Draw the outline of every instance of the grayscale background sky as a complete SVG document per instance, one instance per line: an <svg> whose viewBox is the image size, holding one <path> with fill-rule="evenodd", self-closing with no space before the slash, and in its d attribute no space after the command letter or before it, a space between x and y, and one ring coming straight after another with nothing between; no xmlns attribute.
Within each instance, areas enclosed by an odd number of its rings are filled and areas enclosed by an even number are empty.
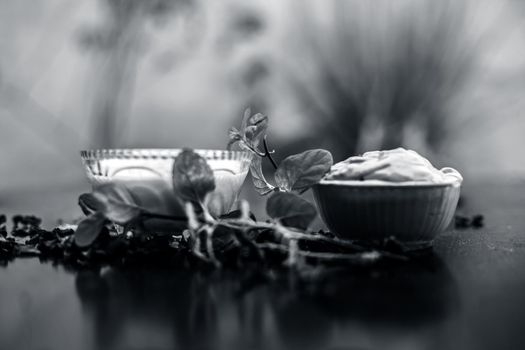
<svg viewBox="0 0 525 350"><path fill-rule="evenodd" d="M525 147L525 2L508 0L396 0L347 0L251 0L45 0L0 0L0 206L29 211L38 207L44 217L48 211L73 213L77 195L88 188L78 154L79 149L111 147L225 148L228 128L238 123L246 106L270 116L270 141L280 157L309 148L323 147L332 151L337 161L363 151L401 146L417 150L439 166L452 165L464 173L468 182L483 178L525 178L525 164L522 152Z"/></svg>

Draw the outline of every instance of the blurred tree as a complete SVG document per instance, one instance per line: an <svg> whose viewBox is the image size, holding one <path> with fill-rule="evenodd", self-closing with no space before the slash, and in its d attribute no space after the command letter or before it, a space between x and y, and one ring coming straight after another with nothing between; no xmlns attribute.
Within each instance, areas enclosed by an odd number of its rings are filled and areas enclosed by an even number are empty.
<svg viewBox="0 0 525 350"><path fill-rule="evenodd" d="M81 45L99 53L96 65L99 69L98 73L92 112L93 126L91 142L93 147L102 148L111 148L116 146L116 132L124 126L126 109L130 105L139 56L144 44L144 26L149 21L161 22L174 16L173 13L187 7L192 4L192 0L100 0L104 10L105 20L100 27L87 29L82 32L80 38Z"/></svg>
<svg viewBox="0 0 525 350"><path fill-rule="evenodd" d="M294 23L296 30L290 38L289 51L285 48L283 72L291 86L302 113L309 117L307 121L312 124L311 133L291 144L287 153L296 152L300 145L307 142L311 146L327 147L339 159L360 151L367 136L364 127L381 130L379 140L374 147L385 149L401 146L406 142L404 136L407 125L415 125L422 132L425 143L430 150L438 151L446 139L451 112L449 107L468 81L475 63L473 49L465 30L467 10L464 2L442 1L399 1L395 5L388 1L332 1L323 2L321 12L311 5L306 7L304 2L294 2Z"/></svg>
<svg viewBox="0 0 525 350"><path fill-rule="evenodd" d="M232 2L227 9L228 13L226 25L218 39L218 45L219 53L230 57L238 55L237 61L230 72L232 85L237 97L237 112L232 116L231 123L236 123L239 115L242 115L249 105L253 111L265 112L268 108L268 95L265 90L267 85L271 69L268 62L268 54L261 48L265 44L260 40L264 38L268 30L268 19L264 14L263 9L251 3L241 2Z"/></svg>

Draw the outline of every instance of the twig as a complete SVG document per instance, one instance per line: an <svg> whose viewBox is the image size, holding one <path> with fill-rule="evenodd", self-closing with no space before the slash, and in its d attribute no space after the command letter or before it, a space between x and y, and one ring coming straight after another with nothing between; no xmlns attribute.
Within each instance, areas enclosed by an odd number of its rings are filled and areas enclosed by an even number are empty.
<svg viewBox="0 0 525 350"><path fill-rule="evenodd" d="M332 238L316 234L307 234L300 232L288 227L283 226L282 229L286 231L286 236L291 239L307 240L312 241L320 241L351 249L358 251L368 251L365 248L352 242L344 240L337 238ZM219 220L218 224L227 227L237 229L248 226L252 228L265 228L274 230L276 229L276 225L272 223L260 222L247 221L243 221L236 219L233 220L229 219Z"/></svg>
<svg viewBox="0 0 525 350"><path fill-rule="evenodd" d="M225 219L218 222L219 225L235 229L246 229L246 226L256 229L257 228L266 228L279 232L284 235L289 239L324 242L337 246L353 250L359 253L363 253L365 254L371 250L353 242L335 237L328 237L317 234L308 234L300 232L292 228L279 225L279 229L277 229L276 224L263 222L244 221L237 219ZM408 260L408 258L404 256L379 249L373 249L376 251L386 257L398 260Z"/></svg>
<svg viewBox="0 0 525 350"><path fill-rule="evenodd" d="M222 265L221 264L217 258L216 258L213 247L213 239L212 241L214 231L215 231L216 226L206 226L205 230L206 234L206 248L208 255L210 259L216 267L220 267Z"/></svg>
<svg viewBox="0 0 525 350"><path fill-rule="evenodd" d="M408 258L403 256L382 252L375 250L365 252L353 253L338 253L316 252L307 251L299 250L295 253L300 256L305 257L329 260L345 260L358 261L362 262L367 261L374 262L382 257L391 258L398 260L408 260ZM289 253L289 248L283 245L272 243L258 243L257 246L264 249L278 250L284 253Z"/></svg>
<svg viewBox="0 0 525 350"><path fill-rule="evenodd" d="M209 262L211 261L217 266L218 261L214 255L212 241L212 234L209 233L214 231L216 227L221 226L233 229L236 240L240 243L247 246L254 252L258 259L263 260L263 255L259 248L267 248L284 250L290 254L292 247L278 245L270 243L260 244L255 242L246 236L246 231L253 229L271 229L285 237L291 241L298 243L298 240L323 242L329 244L352 250L355 253L326 253L305 251L300 249L292 253L298 256L311 257L323 259L342 259L351 260L357 256L371 254L370 250L356 243L335 237L327 237L322 235L305 233L293 228L287 227L271 222L255 222L251 220L243 218L239 219L216 219L207 214L204 223L193 215L196 220L192 225L206 225L201 227L198 233L205 231L207 235L206 240L206 249L209 259L201 252L199 233L195 238L195 243L193 249L194 254L200 258ZM175 216L151 213L148 212L143 214L148 218L158 218L175 221L185 221L188 219ZM398 260L409 260L405 256L378 249L372 251L385 257Z"/></svg>
<svg viewBox="0 0 525 350"><path fill-rule="evenodd" d="M295 239L291 239L289 242L289 247L287 264L290 266L295 266L297 263L297 258L299 254L300 251L298 245L298 241Z"/></svg>

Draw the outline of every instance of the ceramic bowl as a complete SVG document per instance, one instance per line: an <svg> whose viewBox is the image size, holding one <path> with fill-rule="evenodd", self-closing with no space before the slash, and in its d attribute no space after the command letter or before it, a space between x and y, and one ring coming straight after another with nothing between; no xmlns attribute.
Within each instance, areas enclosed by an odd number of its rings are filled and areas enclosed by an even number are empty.
<svg viewBox="0 0 525 350"><path fill-rule="evenodd" d="M172 182L172 171L174 160L183 149L101 149L99 150L87 150L81 151L81 158L86 170L87 178L94 188L106 183L118 183L126 186L143 207L156 213L172 215L183 215L183 210L179 200L174 194ZM211 213L216 216L228 213L236 201L248 171L252 157L252 153L240 151L212 150L193 150L207 160L215 176L216 188L212 195L208 206Z"/></svg>
<svg viewBox="0 0 525 350"><path fill-rule="evenodd" d="M408 242L429 242L448 227L455 213L460 193L461 179L452 178L445 183L389 183L379 184L366 181L322 181L313 188L314 196L324 222L330 230L340 236L348 239L373 240L394 236L401 241Z"/></svg>

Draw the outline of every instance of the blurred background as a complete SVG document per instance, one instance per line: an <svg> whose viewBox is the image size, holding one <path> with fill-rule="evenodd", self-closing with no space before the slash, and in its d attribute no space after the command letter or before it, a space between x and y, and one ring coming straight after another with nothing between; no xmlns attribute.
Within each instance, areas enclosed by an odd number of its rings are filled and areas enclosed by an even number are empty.
<svg viewBox="0 0 525 350"><path fill-rule="evenodd" d="M122 147L166 147L225 148L229 126L238 125L245 107L270 115L270 143L277 151L277 158L309 148L322 147L331 151L337 161L359 152L405 146L426 155L438 166L456 166L470 182L483 179L525 178L525 165L522 154L525 144L525 2L517 0L394 0L314 0L212 0L75 0L19 1L0 0L0 212L32 213L46 217L61 215L66 219L77 215L76 197L88 188L78 151L85 148Z"/></svg>

